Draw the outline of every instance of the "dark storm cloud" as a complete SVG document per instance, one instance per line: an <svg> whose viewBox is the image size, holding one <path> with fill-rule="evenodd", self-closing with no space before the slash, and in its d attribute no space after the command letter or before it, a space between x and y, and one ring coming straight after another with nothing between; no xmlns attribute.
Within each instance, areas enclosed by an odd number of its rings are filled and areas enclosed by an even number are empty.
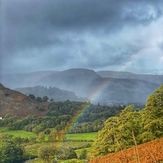
<svg viewBox="0 0 163 163"><path fill-rule="evenodd" d="M156 42L160 51L156 50L159 59L163 54L161 40L159 37L162 32L160 25L163 25L162 15L163 7L163 0L157 0L156 1L150 0L95 0L38 0L2 0L1 5L1 42L2 46L1 51L2 67L3 71L32 71L43 69L64 69L74 67L81 67L99 69L106 68L127 69L132 67L134 60L136 60L134 66L138 61L144 60L142 53L148 52L148 48L154 47ZM154 40L152 35L149 39L147 31L154 35L155 39ZM154 27L158 31L153 31ZM143 66L139 71L143 71ZM6 64L10 62L10 66Z"/></svg>

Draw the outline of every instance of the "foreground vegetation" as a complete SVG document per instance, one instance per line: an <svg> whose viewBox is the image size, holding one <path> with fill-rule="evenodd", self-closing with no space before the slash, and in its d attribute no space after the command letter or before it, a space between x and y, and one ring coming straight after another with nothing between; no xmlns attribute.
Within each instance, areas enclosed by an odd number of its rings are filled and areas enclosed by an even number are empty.
<svg viewBox="0 0 163 163"><path fill-rule="evenodd" d="M159 139L157 139L147 143L145 143L141 145L136 146L136 144L134 147L119 151L119 152L109 154L104 156L98 157L94 159L91 160L90 163L114 163L121 163L119 162L126 163L162 163L163 161L163 138Z"/></svg>
<svg viewBox="0 0 163 163"><path fill-rule="evenodd" d="M82 102L68 101L69 100L62 102L49 102L48 105L48 110L45 116L41 117L35 115L22 118L10 116L11 115L7 115L1 120L0 121L0 127L8 127L12 130L23 130L31 132L38 134L39 132L43 132L50 128L54 128L58 131L64 130L67 128L71 128L70 133L85 133L96 132L103 127L103 122L108 118L117 114L122 110L123 110L125 106L103 106L99 104L98 105L94 105L89 102ZM73 123L75 122L76 123L74 127L70 127L75 124ZM84 115L79 117L78 116L82 114ZM41 107L37 109L41 110Z"/></svg>
<svg viewBox="0 0 163 163"><path fill-rule="evenodd" d="M84 159L89 159L93 158L92 154L91 153L91 146L97 135L97 133L89 133L83 134L85 133L77 134L68 134L64 137L66 137L65 141L59 141L58 139L54 141L49 141L47 137L43 137L45 138L40 141L40 134L37 135L33 133L20 130L16 131L10 130L8 128L4 127L0 127L0 155L1 153L0 162L3 163L8 163L9 159L11 163L16 163L21 160L26 160L36 158L40 158L32 161L33 162L38 163L43 161L47 162L53 159L55 154L55 159L57 159L59 163L60 161L58 160L69 160L70 163L72 160L76 162L80 162ZM22 152L20 153L15 153L18 149ZM6 151L10 150L10 153ZM11 152L14 155L10 155ZM17 158L18 154L20 156ZM54 131L56 130L51 130Z"/></svg>
<svg viewBox="0 0 163 163"><path fill-rule="evenodd" d="M140 144L159 138L163 137L163 84L162 86L149 96L147 100L145 109L141 110L140 111L135 109L134 105L127 106L120 114L121 115L112 117L105 121L104 126L102 130L98 132L98 137L94 143L93 146L94 155L96 156L105 155L109 153L115 152L119 151L123 149L129 148L135 145Z"/></svg>

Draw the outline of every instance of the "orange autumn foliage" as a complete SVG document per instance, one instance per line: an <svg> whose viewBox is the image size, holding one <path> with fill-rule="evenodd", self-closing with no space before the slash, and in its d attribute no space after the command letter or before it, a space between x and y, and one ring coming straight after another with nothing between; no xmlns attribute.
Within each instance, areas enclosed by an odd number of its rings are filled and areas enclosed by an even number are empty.
<svg viewBox="0 0 163 163"><path fill-rule="evenodd" d="M161 163L162 160L163 162L163 138L159 138L161 139L152 140L154 141L149 142L127 149L114 153L110 153L110 154L92 159L89 163Z"/></svg>

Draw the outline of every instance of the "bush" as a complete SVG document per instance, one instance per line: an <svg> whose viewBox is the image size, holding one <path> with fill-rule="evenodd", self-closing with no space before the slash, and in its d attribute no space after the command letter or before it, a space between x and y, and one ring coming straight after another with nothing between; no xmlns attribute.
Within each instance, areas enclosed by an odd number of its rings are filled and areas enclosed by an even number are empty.
<svg viewBox="0 0 163 163"><path fill-rule="evenodd" d="M63 148L65 147L62 148L56 153L57 159L64 160L75 158L77 158L77 155L75 151L71 148Z"/></svg>

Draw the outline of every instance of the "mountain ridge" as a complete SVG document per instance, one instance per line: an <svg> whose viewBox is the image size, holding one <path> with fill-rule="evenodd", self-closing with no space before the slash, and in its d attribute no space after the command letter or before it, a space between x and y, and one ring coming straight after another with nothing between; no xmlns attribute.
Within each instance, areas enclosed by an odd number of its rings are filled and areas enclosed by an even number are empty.
<svg viewBox="0 0 163 163"><path fill-rule="evenodd" d="M40 86L49 87L56 87L60 89L70 91L75 93L79 97L89 98L90 100L92 94L98 94L98 88L100 92L100 97L96 98L95 103L109 104L114 103L126 104L135 102L135 103L139 102L144 103L149 94L162 84L163 84L163 75L147 75L149 74L143 75L126 72L102 71L95 72L94 70L80 68L72 68L74 69L69 69L62 71L47 71L35 72L28 74L7 76L3 79L3 83L5 83L5 86L10 88L15 87L15 88L30 87ZM105 90L104 90L103 86L105 86ZM109 83L109 85L106 84ZM103 87L103 91L102 90Z"/></svg>

